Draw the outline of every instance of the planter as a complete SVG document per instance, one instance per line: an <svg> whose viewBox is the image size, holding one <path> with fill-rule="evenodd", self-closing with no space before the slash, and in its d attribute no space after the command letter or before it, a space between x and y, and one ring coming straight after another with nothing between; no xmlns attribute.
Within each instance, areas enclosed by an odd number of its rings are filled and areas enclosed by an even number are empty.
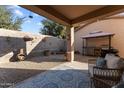
<svg viewBox="0 0 124 93"><path fill-rule="evenodd" d="M18 60L20 61L24 61L25 59L25 55L21 54L18 54Z"/></svg>

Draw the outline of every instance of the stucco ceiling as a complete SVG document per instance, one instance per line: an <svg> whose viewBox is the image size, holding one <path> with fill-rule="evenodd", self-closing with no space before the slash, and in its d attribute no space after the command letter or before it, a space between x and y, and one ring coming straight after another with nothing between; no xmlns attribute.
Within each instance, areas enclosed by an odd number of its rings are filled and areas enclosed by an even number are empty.
<svg viewBox="0 0 124 93"><path fill-rule="evenodd" d="M47 18L57 22L64 25L71 26L76 26L82 24L82 23L92 21L103 18L110 16L114 14L120 13L120 12L124 11L124 6L122 5L21 5L21 6L34 12Z"/></svg>
<svg viewBox="0 0 124 93"><path fill-rule="evenodd" d="M86 14L90 12L94 11L103 7L105 6L103 5L68 5L70 6L66 5L51 5L52 8L56 10L56 11L60 13L66 17L71 20Z"/></svg>

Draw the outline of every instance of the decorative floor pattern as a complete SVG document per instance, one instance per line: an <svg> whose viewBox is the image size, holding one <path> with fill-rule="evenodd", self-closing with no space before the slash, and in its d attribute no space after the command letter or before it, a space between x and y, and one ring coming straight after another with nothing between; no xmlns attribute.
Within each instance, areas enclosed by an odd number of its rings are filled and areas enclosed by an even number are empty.
<svg viewBox="0 0 124 93"><path fill-rule="evenodd" d="M88 88L90 86L90 82L87 70L74 69L74 68L68 66L64 66L62 65L48 71L35 76L23 81L18 84L17 84L13 87L22 88Z"/></svg>

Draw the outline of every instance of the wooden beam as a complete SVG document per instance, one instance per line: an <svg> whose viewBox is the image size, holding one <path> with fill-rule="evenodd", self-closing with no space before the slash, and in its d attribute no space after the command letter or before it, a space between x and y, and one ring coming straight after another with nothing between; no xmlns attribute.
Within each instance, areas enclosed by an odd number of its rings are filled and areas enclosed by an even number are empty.
<svg viewBox="0 0 124 93"><path fill-rule="evenodd" d="M78 27L75 31L76 32L80 30L81 29L82 29L87 26L97 21L95 20L85 23L83 26Z"/></svg>
<svg viewBox="0 0 124 93"><path fill-rule="evenodd" d="M72 24L80 23L81 22L93 19L96 19L102 17L106 17L116 13L118 13L124 10L124 5L109 5L111 6L106 6L102 8L98 9L94 11L81 16L77 18L72 20Z"/></svg>
<svg viewBox="0 0 124 93"><path fill-rule="evenodd" d="M80 31L78 30L82 29L87 26L93 23L97 22L97 20L92 20L88 22L81 26L76 29L75 28L75 32ZM112 16L114 17L110 17L99 19L99 21L101 21L113 19L124 19L124 16L114 16L116 17Z"/></svg>
<svg viewBox="0 0 124 93"><path fill-rule="evenodd" d="M124 16L115 16L111 17L105 18L103 20L115 19L124 19Z"/></svg>
<svg viewBox="0 0 124 93"><path fill-rule="evenodd" d="M57 11L50 6L48 5L39 5L35 6L43 10L56 17L70 24L71 22L69 19Z"/></svg>
<svg viewBox="0 0 124 93"><path fill-rule="evenodd" d="M57 22L64 25L69 26L70 26L71 22L71 20L70 20L60 13L58 12L54 9L47 5L20 5L20 6L29 10L40 15L45 17L49 19Z"/></svg>

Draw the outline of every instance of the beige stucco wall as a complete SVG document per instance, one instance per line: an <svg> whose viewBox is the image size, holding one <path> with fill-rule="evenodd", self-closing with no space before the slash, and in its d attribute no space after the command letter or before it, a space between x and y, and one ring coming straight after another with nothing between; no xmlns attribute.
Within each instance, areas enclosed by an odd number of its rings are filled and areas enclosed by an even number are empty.
<svg viewBox="0 0 124 93"><path fill-rule="evenodd" d="M101 31L113 33L115 34L112 39L112 46L117 49L119 50L119 55L123 57L124 57L124 19L108 19L110 20L105 20L97 22L95 22L83 28L76 32L75 33L75 51L79 51L82 52L82 41L81 36L88 34L89 32L96 31ZM106 44L106 41L108 41L104 39L98 40L92 39L89 44L94 45L92 46L96 45L97 46L101 44Z"/></svg>

